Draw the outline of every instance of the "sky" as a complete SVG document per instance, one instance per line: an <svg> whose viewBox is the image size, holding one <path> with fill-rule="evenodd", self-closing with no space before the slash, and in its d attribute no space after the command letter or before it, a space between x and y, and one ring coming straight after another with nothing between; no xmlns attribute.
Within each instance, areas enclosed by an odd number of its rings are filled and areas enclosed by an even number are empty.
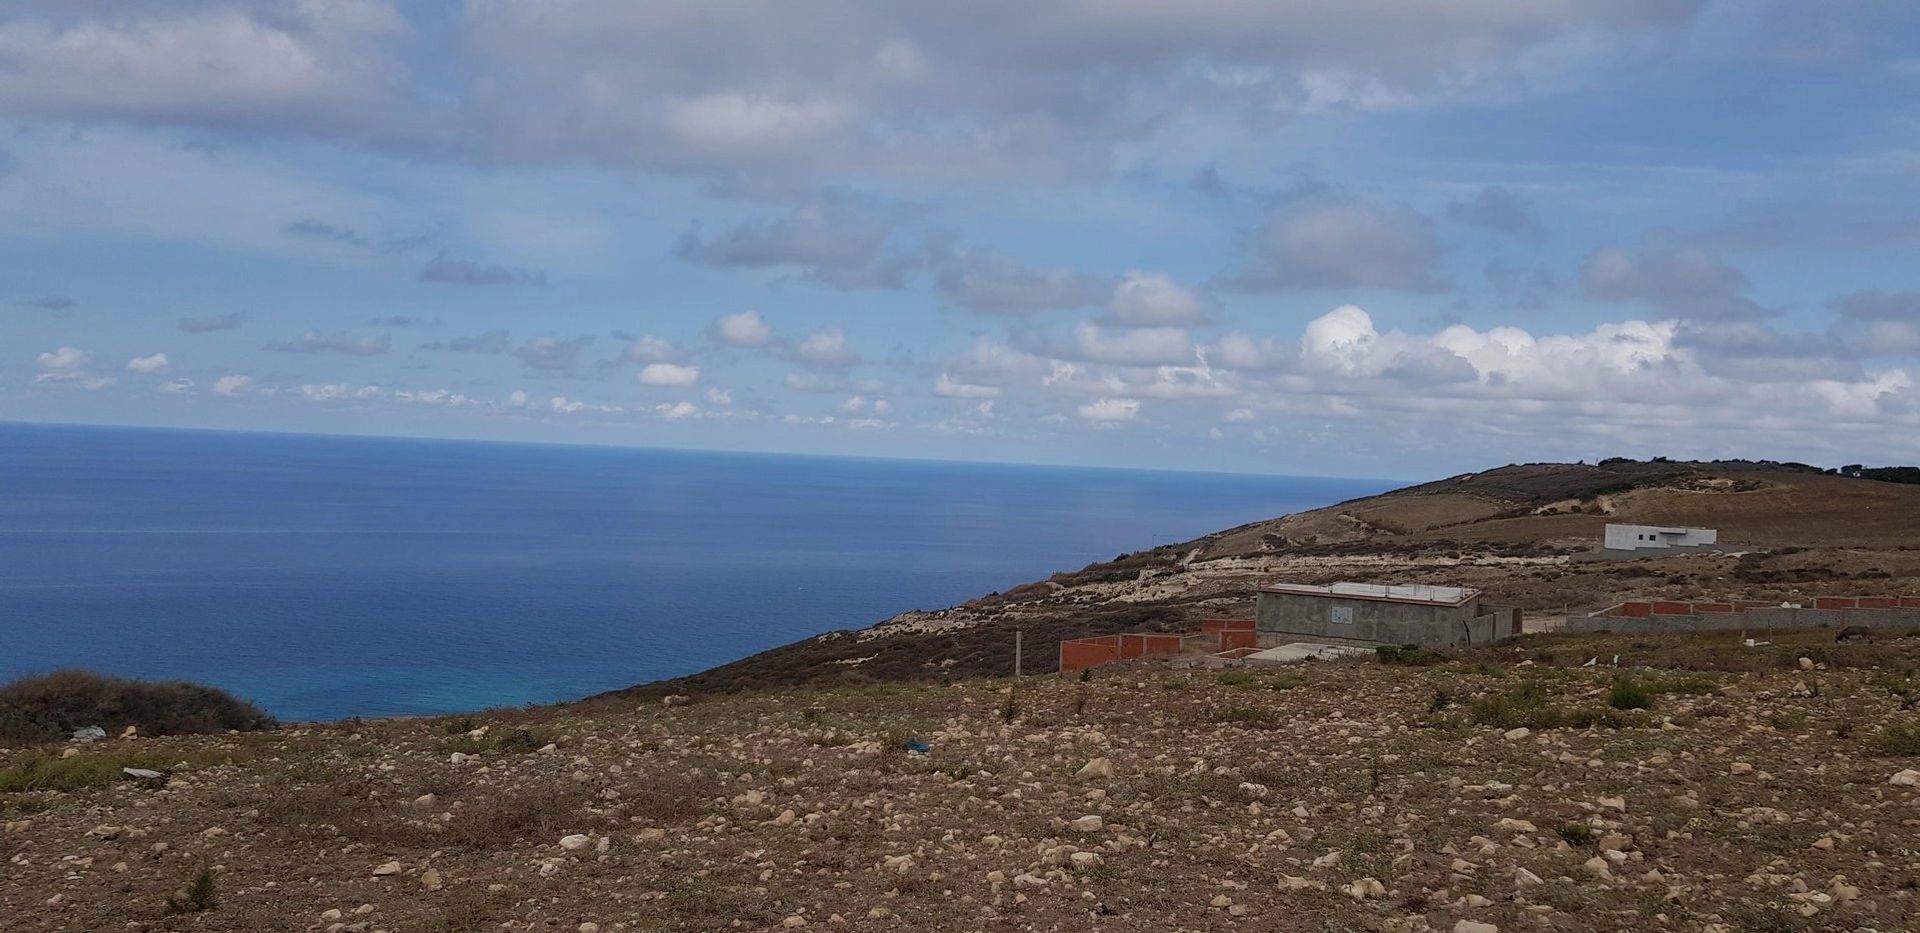
<svg viewBox="0 0 1920 933"><path fill-rule="evenodd" d="M1823 464L1920 462L1920 7L1904 2L1706 2L1702 0L1187 0L740 2L736 0L291 0L13 0L0 8L0 420L396 435L1417 479L1508 462L1631 456L1794 459Z"/></svg>

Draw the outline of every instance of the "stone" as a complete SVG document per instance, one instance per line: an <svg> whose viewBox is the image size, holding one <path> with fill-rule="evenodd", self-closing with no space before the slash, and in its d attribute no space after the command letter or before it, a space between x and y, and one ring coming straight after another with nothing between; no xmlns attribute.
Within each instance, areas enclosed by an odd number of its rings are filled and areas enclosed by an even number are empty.
<svg viewBox="0 0 1920 933"><path fill-rule="evenodd" d="M437 795L430 793L426 793L414 799L414 805L422 807L433 807L437 802Z"/></svg>
<svg viewBox="0 0 1920 933"><path fill-rule="evenodd" d="M1499 933L1499 927L1495 924L1462 919L1456 922L1452 933Z"/></svg>
<svg viewBox="0 0 1920 933"><path fill-rule="evenodd" d="M1735 775L1745 775L1753 773L1754 769L1753 765L1747 762L1742 761L1738 761L1731 764L1729 769L1729 773Z"/></svg>
<svg viewBox="0 0 1920 933"><path fill-rule="evenodd" d="M1517 868L1515 874L1515 885L1522 888L1537 886L1544 883L1542 878L1535 873L1525 868Z"/></svg>
<svg viewBox="0 0 1920 933"><path fill-rule="evenodd" d="M397 861L390 861L374 868L372 873L374 877L383 877L401 874L404 870L402 865Z"/></svg>
<svg viewBox="0 0 1920 933"><path fill-rule="evenodd" d="M1538 831L1536 826L1530 821L1512 818L1503 818L1496 824L1498 828L1507 829L1523 833L1534 833Z"/></svg>
<svg viewBox="0 0 1920 933"><path fill-rule="evenodd" d="M570 851L576 851L587 848L593 843L592 837L580 834L573 834L563 837L558 843L561 848Z"/></svg>
<svg viewBox="0 0 1920 933"><path fill-rule="evenodd" d="M429 868L420 875L420 883L426 890L433 891L440 890L444 885L442 875L435 869Z"/></svg>
<svg viewBox="0 0 1920 933"><path fill-rule="evenodd" d="M1887 783L1894 786L1915 787L1920 787L1920 770L1912 769L1904 769L1890 777Z"/></svg>
<svg viewBox="0 0 1920 933"><path fill-rule="evenodd" d="M1531 735L1531 730L1526 727L1520 727L1509 730L1503 734L1505 739L1517 741L1527 738Z"/></svg>
<svg viewBox="0 0 1920 933"><path fill-rule="evenodd" d="M1109 758L1095 758L1090 760L1077 771L1075 777L1081 780L1110 779L1115 776L1114 766Z"/></svg>
<svg viewBox="0 0 1920 933"><path fill-rule="evenodd" d="M1070 826L1075 830L1081 832L1098 832L1104 828L1104 819L1097 815L1086 815L1071 821Z"/></svg>
<svg viewBox="0 0 1920 933"><path fill-rule="evenodd" d="M1800 669L1809 671L1815 669L1816 665L1814 661L1810 658L1803 656L1798 658L1797 662Z"/></svg>

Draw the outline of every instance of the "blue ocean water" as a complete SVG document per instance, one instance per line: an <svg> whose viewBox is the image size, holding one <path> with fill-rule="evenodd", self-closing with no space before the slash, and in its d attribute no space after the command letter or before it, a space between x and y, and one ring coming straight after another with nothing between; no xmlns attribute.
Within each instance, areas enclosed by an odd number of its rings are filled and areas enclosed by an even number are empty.
<svg viewBox="0 0 1920 933"><path fill-rule="evenodd" d="M125 676L189 679L225 687L288 720L437 713L560 700L691 672L827 630L864 626L905 609L938 608L1120 553L1385 489L1387 482L437 441L0 424L0 678L77 666Z"/></svg>

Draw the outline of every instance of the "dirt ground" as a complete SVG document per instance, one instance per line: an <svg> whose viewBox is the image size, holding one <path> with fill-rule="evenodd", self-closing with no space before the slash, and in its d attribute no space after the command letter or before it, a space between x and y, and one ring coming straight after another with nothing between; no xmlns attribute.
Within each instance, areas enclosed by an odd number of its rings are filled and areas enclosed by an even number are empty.
<svg viewBox="0 0 1920 933"><path fill-rule="evenodd" d="M0 927L9 931L500 930L627 931L813 928L857 930L1458 930L1895 931L1920 929L1920 786L1920 681L1920 636L1856 646L1812 632L1751 649L1731 637L1540 636L1419 667L1339 660L1271 672L1214 672L1157 663L1099 668L1087 681L1061 676L752 693L672 704L634 699L464 718L350 723L242 735L114 740L82 747L69 759L8 755L0 775L80 778L126 761L165 761L170 780L0 793Z"/></svg>

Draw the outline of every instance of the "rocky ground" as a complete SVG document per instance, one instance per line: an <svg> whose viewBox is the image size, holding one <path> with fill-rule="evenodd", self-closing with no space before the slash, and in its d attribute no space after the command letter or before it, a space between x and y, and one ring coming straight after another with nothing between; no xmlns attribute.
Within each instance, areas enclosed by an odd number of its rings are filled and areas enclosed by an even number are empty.
<svg viewBox="0 0 1920 933"><path fill-rule="evenodd" d="M1601 930L1752 931L1920 929L1919 636L1837 646L1825 632L1749 649L1734 638L1541 637L1420 667L1340 660L1273 672L1215 672L1158 664L1098 668L1087 681L1061 676L767 692L667 702L634 698L468 718L350 723L229 736L113 739L61 753L12 753L0 767L0 926L8 930L622 931L819 928L857 930ZM170 779L89 785L125 762L161 766Z"/></svg>

